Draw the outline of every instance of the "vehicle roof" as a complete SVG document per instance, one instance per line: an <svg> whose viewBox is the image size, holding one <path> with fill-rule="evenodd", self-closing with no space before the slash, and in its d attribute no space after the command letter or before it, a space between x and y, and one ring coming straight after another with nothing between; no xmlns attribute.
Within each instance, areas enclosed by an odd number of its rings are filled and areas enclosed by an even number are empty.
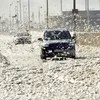
<svg viewBox="0 0 100 100"><path fill-rule="evenodd" d="M24 35L30 34L26 32L18 32L20 33L16 33L15 36Z"/></svg>

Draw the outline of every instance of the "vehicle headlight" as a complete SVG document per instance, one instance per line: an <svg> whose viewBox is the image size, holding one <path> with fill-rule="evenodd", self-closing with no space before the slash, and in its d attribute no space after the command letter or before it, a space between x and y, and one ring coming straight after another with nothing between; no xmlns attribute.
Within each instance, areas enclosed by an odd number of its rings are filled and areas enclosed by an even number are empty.
<svg viewBox="0 0 100 100"><path fill-rule="evenodd" d="M48 50L49 53L52 53L52 50Z"/></svg>
<svg viewBox="0 0 100 100"><path fill-rule="evenodd" d="M14 41L18 40L18 38L14 38Z"/></svg>
<svg viewBox="0 0 100 100"><path fill-rule="evenodd" d="M73 43L69 43L69 46L75 46L75 44Z"/></svg>
<svg viewBox="0 0 100 100"><path fill-rule="evenodd" d="M49 46L49 44L45 44L42 46L47 47Z"/></svg>

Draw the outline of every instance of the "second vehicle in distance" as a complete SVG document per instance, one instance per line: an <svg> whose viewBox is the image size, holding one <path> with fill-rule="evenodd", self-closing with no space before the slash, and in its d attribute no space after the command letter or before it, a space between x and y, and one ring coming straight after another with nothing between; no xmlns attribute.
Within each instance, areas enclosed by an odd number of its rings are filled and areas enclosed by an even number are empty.
<svg viewBox="0 0 100 100"><path fill-rule="evenodd" d="M18 44L22 44L26 43L30 44L31 42L31 35L29 33L23 32L25 33L18 33L15 35L14 36L14 40L13 40L16 45Z"/></svg>

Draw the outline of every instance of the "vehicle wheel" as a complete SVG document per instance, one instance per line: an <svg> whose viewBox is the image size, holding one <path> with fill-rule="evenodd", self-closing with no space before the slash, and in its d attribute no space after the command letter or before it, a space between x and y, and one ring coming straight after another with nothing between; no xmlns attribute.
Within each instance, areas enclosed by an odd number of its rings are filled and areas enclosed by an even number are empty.
<svg viewBox="0 0 100 100"><path fill-rule="evenodd" d="M76 54L75 50L70 53L70 57L75 59L76 58Z"/></svg>
<svg viewBox="0 0 100 100"><path fill-rule="evenodd" d="M44 50L41 50L41 56L40 54L41 59L45 59L46 61L46 57L45 52Z"/></svg>
<svg viewBox="0 0 100 100"><path fill-rule="evenodd" d="M18 43L15 43L16 46Z"/></svg>
<svg viewBox="0 0 100 100"><path fill-rule="evenodd" d="M45 59L46 61L46 56L45 55L41 55L41 59Z"/></svg>
<svg viewBox="0 0 100 100"><path fill-rule="evenodd" d="M28 41L28 44L31 44L31 41Z"/></svg>
<svg viewBox="0 0 100 100"><path fill-rule="evenodd" d="M25 44L25 41L21 40L20 42L21 44Z"/></svg>
<svg viewBox="0 0 100 100"><path fill-rule="evenodd" d="M75 59L76 57L77 56L73 55L70 57Z"/></svg>

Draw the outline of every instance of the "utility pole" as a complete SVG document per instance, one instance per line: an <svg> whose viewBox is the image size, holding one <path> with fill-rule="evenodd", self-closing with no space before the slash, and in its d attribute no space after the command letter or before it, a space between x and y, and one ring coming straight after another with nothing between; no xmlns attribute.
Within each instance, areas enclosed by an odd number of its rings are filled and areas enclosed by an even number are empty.
<svg viewBox="0 0 100 100"><path fill-rule="evenodd" d="M29 32L30 30L30 0L28 0L28 20Z"/></svg>
<svg viewBox="0 0 100 100"><path fill-rule="evenodd" d="M73 8L72 12L73 14L73 18L74 28L73 29L75 33L76 30L76 14L78 14L78 9L76 9L76 0L73 0Z"/></svg>
<svg viewBox="0 0 100 100"><path fill-rule="evenodd" d="M73 0L73 11L72 9L73 17L73 21L74 25L73 29L74 33L73 36L75 39L76 42L76 14L78 14L78 9L76 9L76 0Z"/></svg>
<svg viewBox="0 0 100 100"><path fill-rule="evenodd" d="M46 6L47 11L46 15L47 19L46 17L47 23L46 22L47 26L48 29L48 0L46 0L47 5L46 3L47 7Z"/></svg>
<svg viewBox="0 0 100 100"><path fill-rule="evenodd" d="M19 15L18 11L19 1L17 1L17 28L19 28Z"/></svg>
<svg viewBox="0 0 100 100"><path fill-rule="evenodd" d="M73 3L73 8L75 11L76 7L76 0L74 0Z"/></svg>
<svg viewBox="0 0 100 100"><path fill-rule="evenodd" d="M1 31L1 19L2 17L0 15L0 33Z"/></svg>
<svg viewBox="0 0 100 100"><path fill-rule="evenodd" d="M38 15L39 23L39 27L40 29L41 19L40 17L41 15L40 9L43 7L39 7L38 11Z"/></svg>
<svg viewBox="0 0 100 100"><path fill-rule="evenodd" d="M26 10L24 10L25 12L25 23L28 24L28 15L27 10L28 12L28 7L26 5L24 9Z"/></svg>
<svg viewBox="0 0 100 100"><path fill-rule="evenodd" d="M25 6L23 4L23 29L25 29Z"/></svg>
<svg viewBox="0 0 100 100"><path fill-rule="evenodd" d="M20 24L22 24L22 13L21 4L21 0L19 0L19 4L20 10Z"/></svg>
<svg viewBox="0 0 100 100"><path fill-rule="evenodd" d="M27 12L28 10L26 5L23 5L23 23L24 29L26 29L27 31L28 23L29 23L28 18L28 13Z"/></svg>
<svg viewBox="0 0 100 100"><path fill-rule="evenodd" d="M39 6L38 12L38 16L39 24L39 29L40 27L40 8Z"/></svg>
<svg viewBox="0 0 100 100"><path fill-rule="evenodd" d="M90 21L89 16L89 0L85 0L85 8L87 12L87 24L89 27L89 19Z"/></svg>
<svg viewBox="0 0 100 100"><path fill-rule="evenodd" d="M87 12L87 0L85 0L85 9Z"/></svg>
<svg viewBox="0 0 100 100"><path fill-rule="evenodd" d="M23 4L23 24L25 24L25 6Z"/></svg>
<svg viewBox="0 0 100 100"><path fill-rule="evenodd" d="M19 28L18 27L17 20L17 6L15 6L15 27Z"/></svg>
<svg viewBox="0 0 100 100"><path fill-rule="evenodd" d="M99 1L99 11L100 9L100 0Z"/></svg>
<svg viewBox="0 0 100 100"><path fill-rule="evenodd" d="M62 0L60 0L61 8L61 16L62 14Z"/></svg>
<svg viewBox="0 0 100 100"><path fill-rule="evenodd" d="M32 12L32 23L34 23L34 12Z"/></svg>
<svg viewBox="0 0 100 100"><path fill-rule="evenodd" d="M13 29L14 31L14 25L15 27L14 22L15 16L12 16L12 23Z"/></svg>
<svg viewBox="0 0 100 100"><path fill-rule="evenodd" d="M13 3L10 4L9 12L10 24L10 29L11 31L12 23L12 13L11 8Z"/></svg>

